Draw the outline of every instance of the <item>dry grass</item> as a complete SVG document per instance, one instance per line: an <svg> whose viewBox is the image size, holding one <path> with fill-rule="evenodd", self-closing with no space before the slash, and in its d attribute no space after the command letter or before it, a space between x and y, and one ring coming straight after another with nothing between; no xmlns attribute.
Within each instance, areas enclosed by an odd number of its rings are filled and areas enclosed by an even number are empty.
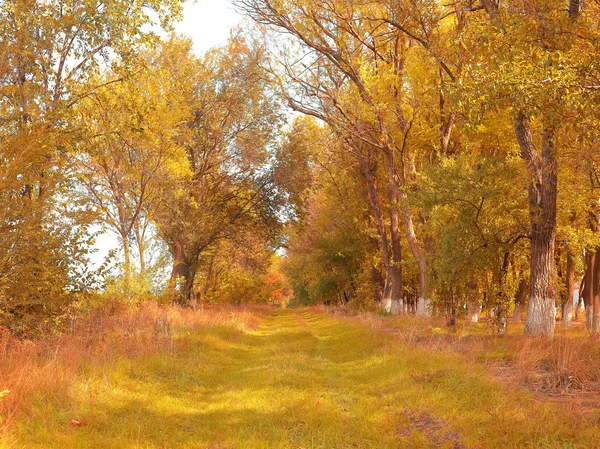
<svg viewBox="0 0 600 449"><path fill-rule="evenodd" d="M589 391L598 391L600 387L600 347L597 340L584 336L574 336L567 335L558 335L552 342L546 339L533 339L522 336L510 336L505 342L508 364L515 367L519 379L533 388L551 392L566 392L574 390Z"/></svg>
<svg viewBox="0 0 600 449"><path fill-rule="evenodd" d="M205 307L185 308L173 306L160 306L155 303L147 303L137 307L122 307L117 310L98 312L81 318L68 334L39 341L20 340L12 337L6 329L0 329L0 391L9 390L4 395L0 395L0 432L7 432L22 414L27 413L33 406L36 397L43 395L56 398L66 398L82 367L98 368L118 358L133 358L149 356L162 351L172 351L175 345L185 344L185 338L179 338L189 329L197 327L214 327L224 325L243 331L256 328L263 314L261 308Z"/></svg>
<svg viewBox="0 0 600 449"><path fill-rule="evenodd" d="M530 390L556 394L579 392L593 392L600 393L600 341L590 337L578 322L573 328L565 329L557 325L556 337L552 340L531 338L523 336L523 324L512 325L509 329L509 334L504 337L494 336L494 329L485 322L474 324L460 321L454 329L446 327L443 319L408 316L391 317L372 313L350 314L339 309L333 309L329 313L395 336L400 341L406 344L418 346L429 351L450 351L459 353L476 362L482 362L492 369L498 376L526 385ZM324 312L322 307L317 311Z"/></svg>

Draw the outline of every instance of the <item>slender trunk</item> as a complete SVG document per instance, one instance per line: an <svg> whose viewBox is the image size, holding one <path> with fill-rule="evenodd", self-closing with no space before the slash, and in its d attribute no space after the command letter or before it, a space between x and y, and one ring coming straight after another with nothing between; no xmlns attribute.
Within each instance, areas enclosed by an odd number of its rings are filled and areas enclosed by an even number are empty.
<svg viewBox="0 0 600 449"><path fill-rule="evenodd" d="M467 320L472 323L478 323L480 318L481 306L478 297L478 290L479 284L475 281L472 280L467 283L468 292L467 297Z"/></svg>
<svg viewBox="0 0 600 449"><path fill-rule="evenodd" d="M508 323L508 302L505 291L509 265L510 261L510 252L506 251L504 255L499 278L498 283L497 302L495 310L495 316L497 327L498 336L504 336L506 332Z"/></svg>
<svg viewBox="0 0 600 449"><path fill-rule="evenodd" d="M525 331L528 335L553 337L555 326L555 305L556 295L554 282L555 268L555 257L557 185L557 168L554 152L554 144L555 134L553 126L544 123L542 149L541 153L535 148L529 122L524 113L520 112L517 116L515 122L515 131L521 150L521 154L526 163L530 179L529 196L529 202L531 225L530 293Z"/></svg>
<svg viewBox="0 0 600 449"><path fill-rule="evenodd" d="M129 240L127 235L121 234L122 241L123 245L124 259L124 277L125 279L124 292L127 299L132 299L130 298L131 290L131 260Z"/></svg>
<svg viewBox="0 0 600 449"><path fill-rule="evenodd" d="M567 290L567 297L562 309L562 322L564 327L570 327L572 324L573 310L576 276L574 259L570 248L567 248L566 284Z"/></svg>
<svg viewBox="0 0 600 449"><path fill-rule="evenodd" d="M389 242L379 202L378 188L376 180L367 161L364 157L360 156L361 173L363 174L367 185L369 202L378 231L385 271L385 280L383 292L382 305L387 312L391 312L392 307L391 286L391 255Z"/></svg>
<svg viewBox="0 0 600 449"><path fill-rule="evenodd" d="M138 247L140 267L140 275L144 278L146 270L145 251L145 239L144 234L140 229L139 224L134 225L134 230Z"/></svg>
<svg viewBox="0 0 600 449"><path fill-rule="evenodd" d="M206 277L206 281L203 289L202 290L201 300L205 298L208 293L212 279L213 275L213 269L215 257L216 256L212 256L208 268Z"/></svg>
<svg viewBox="0 0 600 449"><path fill-rule="evenodd" d="M578 297L574 312L574 319L576 322L580 320L580 314L583 307L583 301L582 297L584 284L585 277L582 277L579 284L578 293Z"/></svg>
<svg viewBox="0 0 600 449"><path fill-rule="evenodd" d="M384 280L379 270L374 266L371 269L371 275L372 281L374 288L373 295L373 299L376 304L381 302L383 298Z"/></svg>
<svg viewBox="0 0 600 449"><path fill-rule="evenodd" d="M594 260L593 281L592 285L593 297L593 310L592 331L593 335L600 336L600 249L597 249L595 255Z"/></svg>
<svg viewBox="0 0 600 449"><path fill-rule="evenodd" d="M402 310L403 287L402 282L402 253L399 226L399 211L398 207L399 199L399 189L394 160L390 149L384 152L389 179L388 182L388 194L390 218L390 231L392 255L390 270L390 276L391 286L390 290L391 298L391 306L389 312L393 314L400 314Z"/></svg>
<svg viewBox="0 0 600 449"><path fill-rule="evenodd" d="M431 316L431 302L429 296L429 292L427 278L427 265L425 256L422 251L418 240L416 236L414 224L411 214L410 208L406 202L406 194L402 191L401 198L404 203L402 209L405 228L407 238L409 247L413 256L417 261L418 266L419 284L419 291L417 301L417 315L422 316Z"/></svg>
<svg viewBox="0 0 600 449"><path fill-rule="evenodd" d="M584 302L586 322L586 329L592 329L593 313L594 287L595 253L589 250L586 254L586 269L584 277L584 287L581 296Z"/></svg>
<svg viewBox="0 0 600 449"><path fill-rule="evenodd" d="M527 281L523 279L521 279L515 299L515 306L512 321L515 324L520 322L522 318L522 314L526 301L527 294L529 289Z"/></svg>
<svg viewBox="0 0 600 449"><path fill-rule="evenodd" d="M194 292L194 284L196 273L196 269L187 264L187 272L185 273L181 297L182 299L182 305L187 305L192 301L196 299Z"/></svg>

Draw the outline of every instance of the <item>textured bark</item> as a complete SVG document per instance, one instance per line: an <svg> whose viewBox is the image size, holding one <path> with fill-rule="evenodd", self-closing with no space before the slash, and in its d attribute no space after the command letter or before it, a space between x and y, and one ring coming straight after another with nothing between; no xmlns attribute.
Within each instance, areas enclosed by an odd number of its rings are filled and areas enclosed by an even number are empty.
<svg viewBox="0 0 600 449"><path fill-rule="evenodd" d="M562 309L562 322L564 327L569 327L572 325L573 311L573 306L576 280L575 265L571 250L567 247L567 264L566 271L567 269L566 277L567 297Z"/></svg>
<svg viewBox="0 0 600 449"><path fill-rule="evenodd" d="M186 259L183 245L177 240L172 247L173 261L173 267L171 275L171 280L173 284L173 288L178 292L175 301L181 304L188 304L192 298L192 294L195 272Z"/></svg>
<svg viewBox="0 0 600 449"><path fill-rule="evenodd" d="M400 185L393 151L386 136L384 136L384 149L383 153L388 177L388 194L390 221L391 253L391 260L389 273L391 282L390 293L391 304L389 312L393 314L400 314L402 311L403 287L402 282L402 252L399 227L399 211Z"/></svg>
<svg viewBox="0 0 600 449"><path fill-rule="evenodd" d="M383 308L388 312L392 312L392 296L391 255L390 246L379 202L378 187L367 161L361 157L361 172L366 181L368 192L369 202L378 231L382 256L386 273L382 301Z"/></svg>
<svg viewBox="0 0 600 449"><path fill-rule="evenodd" d="M454 111L451 111L447 118L442 118L441 133L441 150L442 154L447 154L449 149L450 140L452 132L453 127L455 122L456 114Z"/></svg>
<svg viewBox="0 0 600 449"><path fill-rule="evenodd" d="M568 11L569 17L574 19L576 18L580 15L584 1L585 0L569 0Z"/></svg>
<svg viewBox="0 0 600 449"><path fill-rule="evenodd" d="M529 203L531 226L530 291L528 310L525 331L528 335L553 337L555 328L555 312L556 291L554 283L555 267L555 257L557 185L557 168L554 145L555 131L551 124L546 123L543 130L542 149L541 153L535 148L529 122L524 113L519 112L515 120L515 132L520 146L522 158L525 160L530 179L529 194Z"/></svg>
<svg viewBox="0 0 600 449"><path fill-rule="evenodd" d="M400 195L404 204L402 208L403 218L405 227L405 231L409 247L413 256L417 261L418 265L419 283L419 291L417 301L417 315L422 316L427 316L431 314L431 310L429 298L427 275L427 263L419 242L416 236L415 228L410 209L406 201L406 193L402 191Z"/></svg>

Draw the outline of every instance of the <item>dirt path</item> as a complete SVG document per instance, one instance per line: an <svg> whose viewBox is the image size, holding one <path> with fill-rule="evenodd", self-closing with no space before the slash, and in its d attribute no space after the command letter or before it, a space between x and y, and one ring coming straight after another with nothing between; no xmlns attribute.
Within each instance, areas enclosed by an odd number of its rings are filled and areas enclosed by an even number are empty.
<svg viewBox="0 0 600 449"><path fill-rule="evenodd" d="M101 372L83 373L68 403L57 403L39 397L39 413L22 421L17 442L0 447L37 448L178 448L201 449L308 448L341 449L431 448L594 447L594 441L600 441L598 429L582 429L552 408L540 405L524 392L504 389L487 375L484 368L475 368L455 354L432 354L389 341L381 333L326 315L304 310L298 311L276 310L255 330L243 332L225 326L195 331L183 337L174 352L146 358L117 360ZM68 425L73 418L82 426Z"/></svg>

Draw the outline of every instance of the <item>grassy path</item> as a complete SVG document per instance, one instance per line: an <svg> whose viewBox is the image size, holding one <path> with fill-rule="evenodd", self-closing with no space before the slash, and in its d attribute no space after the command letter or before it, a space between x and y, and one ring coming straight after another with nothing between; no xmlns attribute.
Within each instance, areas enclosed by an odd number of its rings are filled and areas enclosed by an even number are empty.
<svg viewBox="0 0 600 449"><path fill-rule="evenodd" d="M507 390L490 380L483 368L454 354L424 352L389 342L386 337L352 323L308 311L276 310L254 331L243 332L227 327L197 329L172 353L137 359L121 359L106 367L103 372L83 372L68 402L38 397L35 414L23 419L18 430L18 441L5 447L32 448L210 448L214 449L295 448L515 448L519 447L554 448L600 447L600 433L597 428L581 426L551 407L537 404L524 392ZM82 427L69 426L70 419L81 420Z"/></svg>

